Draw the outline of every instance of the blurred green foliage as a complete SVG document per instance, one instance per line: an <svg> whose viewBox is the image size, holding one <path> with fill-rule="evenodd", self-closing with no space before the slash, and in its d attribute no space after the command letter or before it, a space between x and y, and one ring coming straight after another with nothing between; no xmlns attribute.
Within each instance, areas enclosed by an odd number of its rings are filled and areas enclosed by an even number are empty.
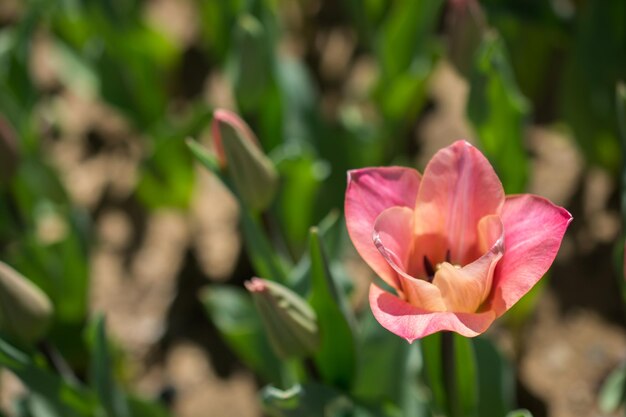
<svg viewBox="0 0 626 417"><path fill-rule="evenodd" d="M212 154L199 143L187 138L204 138L217 101L207 91L214 82L227 92L225 101L249 123L280 176L279 191L271 206L261 214L240 204L240 221L246 256L256 275L284 284L307 299L318 316L322 347L309 359L285 364L272 350L249 295L239 285L210 285L199 295L206 312L228 346L262 380L261 403L268 414L278 416L428 416L434 408L456 415L501 416L516 405L513 391L514 369L488 339L456 340L453 353L459 385L452 387L441 374L441 342L438 335L411 346L378 326L369 311L352 311L353 281L343 266L346 232L337 210L343 206L346 170L359 167L395 164L413 165L424 142L416 135L421 118L432 109L430 84L442 59L453 63L467 79L470 91L465 115L475 130L477 142L493 164L509 194L526 190L532 161L525 138L529 124L562 125L575 139L587 162L617 175L621 161L618 128L625 115L616 111L615 84L626 76L626 3L621 0L530 2L488 0L382 1L197 0L188 2L199 24L192 40L179 40L147 15L151 2L139 0L28 0L0 20L0 257L42 289L51 298L55 313L53 327L42 345L24 346L0 334L0 365L17 375L30 391L15 404L18 416L168 416L159 403L135 398L114 371L124 355L116 355L101 316L89 320L90 256L94 243L92 222L99 208L79 206L67 191L66 177L50 153L54 143L65 140L66 130L55 110L54 99L67 92L98 102L123 117L141 159L131 198L144 218L163 207L189 211L197 183L196 160L211 172L241 201L227 174L221 171ZM331 74L324 68L329 40L338 33L347 47L334 59L348 63ZM608 409L623 399L623 370L607 383L601 403ZM509 314L508 325L518 334L534 303L540 288ZM53 73L53 86L39 80L35 47L42 36L47 42L47 69ZM459 26L473 37L460 52L450 44ZM356 66L368 68L370 81L356 88ZM50 350L64 361L50 360ZM522 409L508 415L531 415ZM88 329L86 339L75 337Z"/></svg>

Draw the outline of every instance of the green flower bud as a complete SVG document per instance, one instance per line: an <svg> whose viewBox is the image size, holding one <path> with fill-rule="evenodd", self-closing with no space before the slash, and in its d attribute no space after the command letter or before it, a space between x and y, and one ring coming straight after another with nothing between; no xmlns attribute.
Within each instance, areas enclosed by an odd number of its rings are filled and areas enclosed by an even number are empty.
<svg viewBox="0 0 626 417"><path fill-rule="evenodd" d="M278 175L273 164L263 152L254 134L244 121L235 114L226 110L216 110L212 125L212 133L218 158L222 167L226 167L237 191L244 203L254 210L264 210L271 204L276 194L278 185Z"/></svg>
<svg viewBox="0 0 626 417"><path fill-rule="evenodd" d="M244 284L251 294L264 324L271 345L278 356L284 359L295 357L301 357L310 355L318 348L320 341L316 315L312 308L299 296L289 289L275 282L254 278Z"/></svg>
<svg viewBox="0 0 626 417"><path fill-rule="evenodd" d="M53 312L53 305L45 293L30 281L5 263L0 262L0 330L22 342L28 344L36 342L45 335L50 326Z"/></svg>

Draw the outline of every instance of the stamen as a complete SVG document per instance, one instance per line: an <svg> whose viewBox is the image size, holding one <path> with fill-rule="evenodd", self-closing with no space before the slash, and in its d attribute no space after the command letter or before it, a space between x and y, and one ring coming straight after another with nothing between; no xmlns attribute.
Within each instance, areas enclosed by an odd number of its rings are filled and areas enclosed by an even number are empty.
<svg viewBox="0 0 626 417"><path fill-rule="evenodd" d="M428 281L431 282L435 274L435 270L432 264L429 259L425 256L423 258L423 265L428 278Z"/></svg>
<svg viewBox="0 0 626 417"><path fill-rule="evenodd" d="M447 249L445 257L445 261L448 263L451 263L451 254L450 249Z"/></svg>

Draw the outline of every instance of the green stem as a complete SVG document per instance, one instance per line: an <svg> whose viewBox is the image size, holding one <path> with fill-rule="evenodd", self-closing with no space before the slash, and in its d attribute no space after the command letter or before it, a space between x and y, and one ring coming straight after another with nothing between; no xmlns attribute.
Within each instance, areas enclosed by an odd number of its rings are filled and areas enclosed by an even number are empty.
<svg viewBox="0 0 626 417"><path fill-rule="evenodd" d="M80 383L76 375L60 353L53 345L46 340L42 340L37 346L40 352L44 357L50 366L69 384L77 386L81 384Z"/></svg>
<svg viewBox="0 0 626 417"><path fill-rule="evenodd" d="M460 417L460 403L457 389L454 336L452 332L445 331L441 333L441 359L443 382L446 393L447 410L449 417Z"/></svg>
<svg viewBox="0 0 626 417"><path fill-rule="evenodd" d="M300 359L285 359L282 364L281 374L282 380L282 389L288 389L295 385L305 381L306 373L303 367Z"/></svg>

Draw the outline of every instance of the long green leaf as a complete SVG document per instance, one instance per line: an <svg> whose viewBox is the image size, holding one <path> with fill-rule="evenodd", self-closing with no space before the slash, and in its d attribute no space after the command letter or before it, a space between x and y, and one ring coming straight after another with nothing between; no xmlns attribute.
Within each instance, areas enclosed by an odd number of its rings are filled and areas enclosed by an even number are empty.
<svg viewBox="0 0 626 417"><path fill-rule="evenodd" d="M469 417L477 415L478 399L478 390L479 388L476 362L473 344L471 339L453 333L454 342L455 366L456 370L455 381L457 385L458 399L457 399L460 412L457 416Z"/></svg>
<svg viewBox="0 0 626 417"><path fill-rule="evenodd" d="M353 395L368 404L391 401L397 404L402 397L402 388L410 378L415 379L416 375L405 375L410 351L416 348L402 339L391 334L376 321L369 309L366 310L365 316L361 321L359 347L359 363L356 381L352 391Z"/></svg>
<svg viewBox="0 0 626 417"><path fill-rule="evenodd" d="M83 388L70 385L60 377L43 368L31 357L0 337L0 366L4 367L16 375L29 390L34 395L38 397L35 401L40 405L44 405L49 410L51 415L62 417L82 417L93 416L97 402L93 393Z"/></svg>
<svg viewBox="0 0 626 417"><path fill-rule="evenodd" d="M340 388L347 389L352 385L356 367L356 357L354 336L344 308L345 302L341 299L343 295L337 288L329 269L326 255L317 228L312 228L310 234L311 284L311 291L309 302L317 314L321 340L320 348L314 356L315 362L323 380L327 383Z"/></svg>
<svg viewBox="0 0 626 417"><path fill-rule="evenodd" d="M479 337L473 340L477 360L479 396L478 413L479 417L499 417L504 415L514 406L515 382L513 372L511 365L506 358L502 356L495 346L487 338Z"/></svg>
<svg viewBox="0 0 626 417"><path fill-rule="evenodd" d="M618 410L619 407L626 405L626 364L622 364L610 373L609 375L602 385L598 398L600 411L604 413L611 414Z"/></svg>
<svg viewBox="0 0 626 417"><path fill-rule="evenodd" d="M101 314L95 317L90 325L89 332L91 347L90 381L106 413L110 417L131 417L127 401L114 379L113 371L114 365L109 349L106 331L105 319Z"/></svg>
<svg viewBox="0 0 626 417"><path fill-rule="evenodd" d="M481 145L486 155L493 163L507 193L519 193L524 191L528 176L528 164L523 142L524 126L529 109L529 105L517 86L502 39L494 31L486 34L478 50L470 81L471 87L468 105L468 115L476 130Z"/></svg>

